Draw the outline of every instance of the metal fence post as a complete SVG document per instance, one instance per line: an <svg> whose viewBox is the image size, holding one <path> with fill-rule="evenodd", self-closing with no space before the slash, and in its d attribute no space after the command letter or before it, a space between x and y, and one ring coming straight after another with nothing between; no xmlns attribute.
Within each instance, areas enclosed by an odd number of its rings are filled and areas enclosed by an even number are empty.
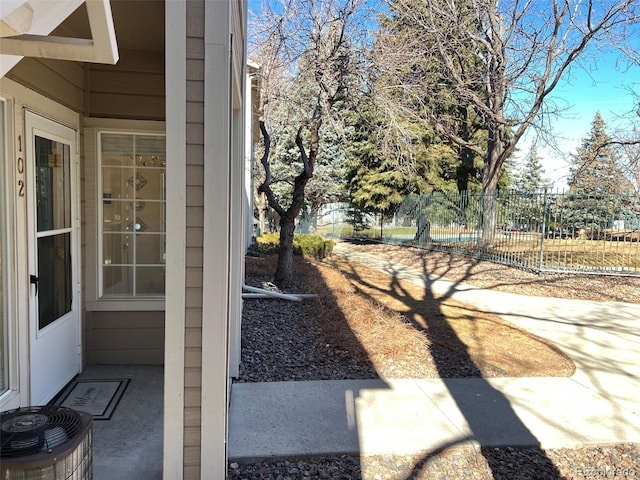
<svg viewBox="0 0 640 480"><path fill-rule="evenodd" d="M477 233L476 238L476 257L480 258L482 254L481 249L481 244L483 233L483 226L484 204L484 194L485 194L482 190L479 195L477 222L476 229Z"/></svg>
<svg viewBox="0 0 640 480"><path fill-rule="evenodd" d="M541 238L540 245L539 268L539 272L543 272L544 262L544 242L546 235L546 228L547 206L547 190L545 187L543 194L543 206L542 217Z"/></svg>

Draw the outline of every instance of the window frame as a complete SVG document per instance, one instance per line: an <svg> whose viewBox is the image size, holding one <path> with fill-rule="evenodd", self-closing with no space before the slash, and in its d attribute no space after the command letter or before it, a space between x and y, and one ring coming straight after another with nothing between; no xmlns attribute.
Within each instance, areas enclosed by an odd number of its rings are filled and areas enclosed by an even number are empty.
<svg viewBox="0 0 640 480"><path fill-rule="evenodd" d="M131 165L104 165L102 153L103 140L105 135L120 135L132 139L132 144L135 150L137 137L153 137L167 139L165 134L157 134L133 132L97 130L98 140L98 184L97 188L99 197L98 220L98 296L102 299L123 298L127 299L132 298L164 298L166 294L140 294L136 293L137 285L137 270L146 267L155 268L166 265L166 196L162 200L148 199L144 202L150 205L155 203L161 206L163 217L161 230L157 232L150 232L149 236L156 236L165 248L165 261L161 264L148 265L139 263L139 258L137 250L138 235L142 238L147 235L142 231L136 231L138 217L136 213L138 200L135 195L139 189L129 182L135 196L129 200L109 199L110 203L114 206L118 204L134 206L131 231L122 231L110 232L104 229L104 210L105 200L104 179L105 169L112 169L116 171L122 171L131 170L136 179L148 168L147 179L152 172L162 172L163 178L163 190L166 179L166 167L141 167L133 160ZM128 235L132 237L133 259L132 263L120 264L124 269L132 268L133 279L131 287L134 293L110 294L105 294L104 280L105 266L105 237L110 234L114 236ZM165 141L165 159L166 157L166 140Z"/></svg>
<svg viewBox="0 0 640 480"><path fill-rule="evenodd" d="M103 252L102 167L99 136L104 133L166 137L165 122L109 119L85 118L85 172L83 189L86 193L87 204L85 221L87 225L86 253L87 285L85 296L86 311L163 311L165 307L166 290L164 295L115 295L103 296L102 291ZM96 190L90 193L91 186ZM165 223L165 242L166 240L166 221ZM166 198L165 200L165 216L166 214Z"/></svg>

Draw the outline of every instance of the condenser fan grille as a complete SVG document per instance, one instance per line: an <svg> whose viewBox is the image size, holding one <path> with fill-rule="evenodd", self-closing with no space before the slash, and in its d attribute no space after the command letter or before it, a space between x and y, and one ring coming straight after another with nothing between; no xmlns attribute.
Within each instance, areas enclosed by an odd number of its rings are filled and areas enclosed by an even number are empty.
<svg viewBox="0 0 640 480"><path fill-rule="evenodd" d="M65 407L55 406L40 406L36 407L24 407L1 413L0 421L0 436L1 440L0 457L17 457L50 450L73 438L78 432L82 425L82 419L78 412Z"/></svg>

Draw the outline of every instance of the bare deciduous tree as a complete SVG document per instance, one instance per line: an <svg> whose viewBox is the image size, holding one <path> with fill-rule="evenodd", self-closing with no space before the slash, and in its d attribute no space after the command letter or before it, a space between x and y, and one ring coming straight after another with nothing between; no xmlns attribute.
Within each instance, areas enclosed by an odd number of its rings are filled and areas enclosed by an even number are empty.
<svg viewBox="0 0 640 480"><path fill-rule="evenodd" d="M628 28L639 20L640 3L636 0L550 0L546 2L524 0L389 0L392 16L411 26L417 34L400 43L386 42L379 68L390 78L397 78L393 91L411 99L411 108L406 108L407 100L395 105L404 107L403 116L411 111L415 118L434 128L440 136L483 157L484 165L482 184L484 195L483 208L482 243L487 245L493 242L496 224L496 208L495 195L501 170L527 130L532 127L548 133L553 116L562 109L552 94L561 81L570 75L573 68L588 68L588 63L602 46L612 44L611 38L623 39L628 33ZM460 123L468 120L459 114L470 110L480 118L488 133L486 139L460 135ZM423 64L433 64L436 73L430 77L414 78L407 74L406 64L419 58ZM393 102L388 102L389 109L395 108Z"/></svg>
<svg viewBox="0 0 640 480"><path fill-rule="evenodd" d="M628 86L629 92L635 101L635 108L630 109L625 116L628 121L625 125L617 130L614 134L615 141L620 150L621 166L634 186L636 194L640 194L640 90L636 90L639 85L635 82ZM627 37L611 39L617 48L623 53L627 61L622 63L621 68L628 70L640 68L640 23L632 26L632 31Z"/></svg>
<svg viewBox="0 0 640 480"><path fill-rule="evenodd" d="M622 162L622 168L632 182L636 193L640 195L640 139L636 143L629 143L623 146L624 156Z"/></svg>
<svg viewBox="0 0 640 480"><path fill-rule="evenodd" d="M261 160L265 175L258 191L266 196L269 206L279 215L280 243L278 263L274 278L275 283L283 287L289 286L293 278L292 264L295 223L304 205L306 185L313 176L322 140L322 127L330 118L336 106L347 101L356 65L353 48L354 42L353 36L357 33L357 13L362 0L287 0L266 7L260 14L254 27L255 59L262 67L262 79L260 119L259 123L263 138L263 154ZM279 180L273 176L271 165L273 128L296 127L295 142L302 168L291 182L293 186L291 198L279 198L272 187Z"/></svg>
<svg viewBox="0 0 640 480"><path fill-rule="evenodd" d="M615 139L612 143L613 148L617 150L620 168L631 183L636 194L640 195L640 125L637 119L623 129L620 129L613 134ZM640 120L640 112L638 116Z"/></svg>

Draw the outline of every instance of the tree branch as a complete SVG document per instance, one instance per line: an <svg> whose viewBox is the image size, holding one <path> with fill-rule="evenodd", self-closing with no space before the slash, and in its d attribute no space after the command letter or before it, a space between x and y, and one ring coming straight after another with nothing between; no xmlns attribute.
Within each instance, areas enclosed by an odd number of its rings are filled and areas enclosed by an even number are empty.
<svg viewBox="0 0 640 480"><path fill-rule="evenodd" d="M303 141L302 136L302 132L305 125L301 125L298 129L296 135L295 142L299 150L301 158L303 165L303 171L309 179L313 174L313 170L309 162L309 158L306 152Z"/></svg>
<svg viewBox="0 0 640 480"><path fill-rule="evenodd" d="M272 208L281 216L285 214L285 211L278 201L271 187L272 180L271 171L269 163L270 148L271 144L271 139L262 119L259 123L259 127L263 138L264 152L260 160L265 172L265 180L258 188L258 192L265 194L269 205Z"/></svg>

